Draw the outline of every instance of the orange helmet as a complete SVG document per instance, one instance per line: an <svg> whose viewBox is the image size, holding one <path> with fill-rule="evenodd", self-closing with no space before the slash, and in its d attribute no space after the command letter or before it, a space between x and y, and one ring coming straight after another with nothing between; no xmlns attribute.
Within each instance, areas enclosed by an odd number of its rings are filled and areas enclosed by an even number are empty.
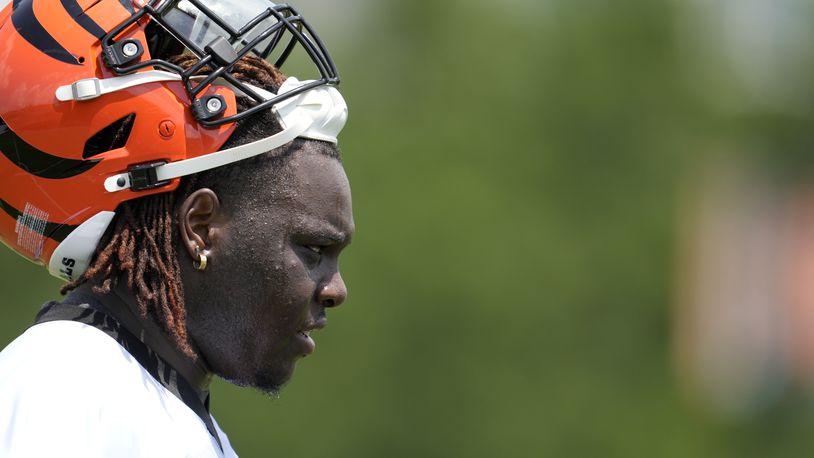
<svg viewBox="0 0 814 458"><path fill-rule="evenodd" d="M86 269L120 202L176 189L182 176L224 165L274 149L299 136L333 142L346 121L347 107L335 87L340 77L326 49L303 17L290 6L259 0L0 0L0 161L0 240L20 254L47 267L51 274L71 281ZM237 80L229 73L233 64L249 52L281 66L297 51L315 68L316 78L302 82L290 77L275 94ZM218 151L233 131L235 121L272 108L284 130L258 142ZM186 70L163 58L183 52L193 53L198 62ZM236 99L239 94L257 102L251 109L237 114ZM98 141L120 131L118 144L108 145Z"/></svg>

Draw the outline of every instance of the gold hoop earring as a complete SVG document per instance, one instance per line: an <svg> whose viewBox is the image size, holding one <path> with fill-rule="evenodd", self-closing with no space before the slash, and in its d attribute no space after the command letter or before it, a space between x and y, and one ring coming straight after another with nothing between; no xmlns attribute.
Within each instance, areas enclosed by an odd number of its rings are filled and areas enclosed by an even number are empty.
<svg viewBox="0 0 814 458"><path fill-rule="evenodd" d="M197 255L199 260L193 261L193 267L198 270L202 271L206 269L207 265L207 258L200 246L195 245Z"/></svg>

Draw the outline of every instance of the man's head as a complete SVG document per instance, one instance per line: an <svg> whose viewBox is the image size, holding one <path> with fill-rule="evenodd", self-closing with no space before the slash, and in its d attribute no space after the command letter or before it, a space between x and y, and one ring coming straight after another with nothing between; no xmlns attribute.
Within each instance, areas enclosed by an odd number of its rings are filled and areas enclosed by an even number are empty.
<svg viewBox="0 0 814 458"><path fill-rule="evenodd" d="M350 191L345 173L337 159L324 153L326 146L311 141L292 144L290 154L280 162L266 161L257 165L243 183L220 188L200 187L178 205L180 234L179 249L186 260L181 265L187 308L187 331L193 346L202 354L215 373L237 384L255 386L267 391L274 391L291 376L296 359L312 352L315 345L308 333L326 325L325 310L343 303L348 292L339 272L338 256L350 240L354 230ZM210 263L205 271L196 270L192 263L202 246Z"/></svg>
<svg viewBox="0 0 814 458"><path fill-rule="evenodd" d="M299 139L265 154L188 177L176 191L124 203L114 224L101 245L93 264L79 280L66 286L65 291L87 281L96 283L95 291L106 294L121 280L133 292L143 317L157 321L187 355L203 358L213 372L237 384L253 386L273 392L291 376L296 359L313 351L313 342L307 333L325 325L325 308L341 305L347 293L338 269L338 257L354 231L349 186L335 146L326 142ZM263 139L281 129L273 112L266 111L242 121L223 149ZM251 59L238 66L238 76L274 92L282 78L274 68L258 59ZM208 258L206 270L192 267L202 253ZM244 110L252 105L243 101Z"/></svg>

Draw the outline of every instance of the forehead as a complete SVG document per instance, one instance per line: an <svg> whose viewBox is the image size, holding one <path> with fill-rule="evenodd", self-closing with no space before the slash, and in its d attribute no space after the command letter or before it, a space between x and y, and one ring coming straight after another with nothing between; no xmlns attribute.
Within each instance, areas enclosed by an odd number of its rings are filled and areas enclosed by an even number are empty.
<svg viewBox="0 0 814 458"><path fill-rule="evenodd" d="M345 237L351 237L354 228L351 197L349 184L342 165L336 159L312 152L300 151L277 170L269 173L277 173L276 177L270 177L268 186L258 192L268 205L268 209L272 218L298 226L314 228L318 226L329 228Z"/></svg>

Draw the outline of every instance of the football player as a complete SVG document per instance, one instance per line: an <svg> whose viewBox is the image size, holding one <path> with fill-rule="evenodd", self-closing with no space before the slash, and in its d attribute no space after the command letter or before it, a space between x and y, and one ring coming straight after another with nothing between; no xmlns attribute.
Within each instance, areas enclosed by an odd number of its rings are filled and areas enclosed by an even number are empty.
<svg viewBox="0 0 814 458"><path fill-rule="evenodd" d="M312 332L326 326L326 309L340 305L347 297L337 260L354 232L350 191L336 144L348 110L336 87L340 80L334 63L310 24L293 7L264 0L0 0L0 221L0 238L7 246L66 281L63 301L45 304L32 326L0 353L0 456L154 457L158 456L235 457L227 438L209 413L209 384L213 374L236 384L275 393L289 378L297 360L316 349ZM314 78L301 80L281 73L297 55L310 64Z"/></svg>

